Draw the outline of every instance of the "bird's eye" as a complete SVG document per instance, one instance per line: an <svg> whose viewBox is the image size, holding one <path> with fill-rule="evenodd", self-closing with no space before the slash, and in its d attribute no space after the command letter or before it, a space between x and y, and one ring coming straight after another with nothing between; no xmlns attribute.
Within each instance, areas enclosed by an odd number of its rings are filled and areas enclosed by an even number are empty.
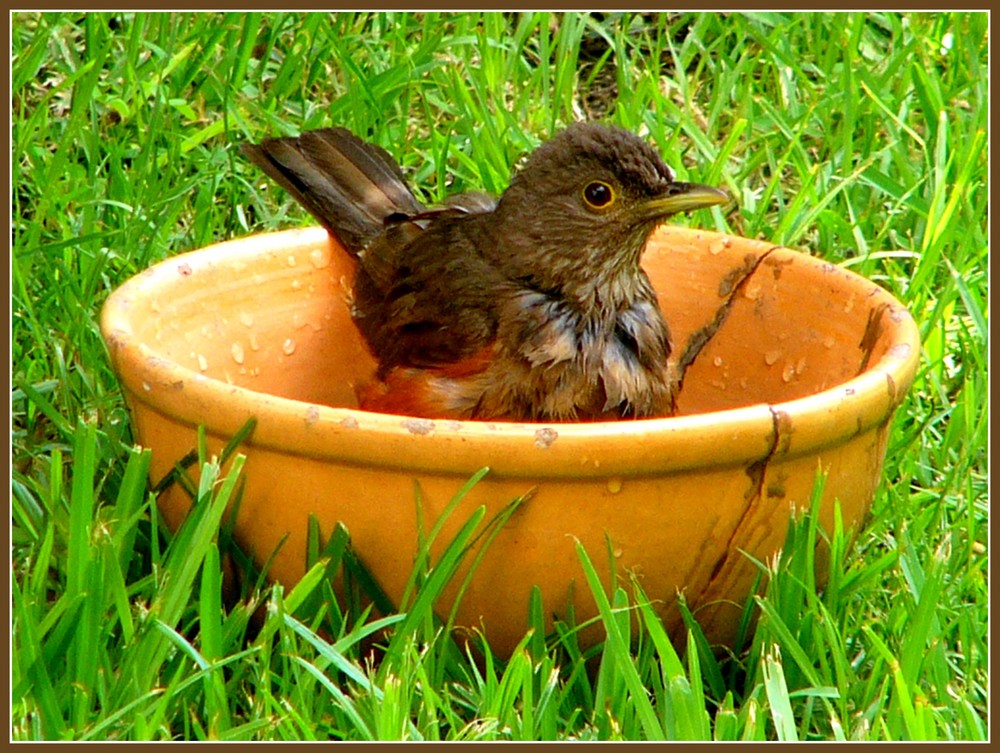
<svg viewBox="0 0 1000 753"><path fill-rule="evenodd" d="M593 210L602 211L609 209L615 201L616 197L614 190L609 184L602 181L594 181L587 184L583 190L582 194L587 207Z"/></svg>

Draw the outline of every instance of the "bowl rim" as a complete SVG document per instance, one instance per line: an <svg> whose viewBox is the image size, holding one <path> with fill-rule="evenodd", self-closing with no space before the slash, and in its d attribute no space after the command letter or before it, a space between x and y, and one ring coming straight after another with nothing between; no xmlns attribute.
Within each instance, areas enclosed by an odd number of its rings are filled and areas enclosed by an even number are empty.
<svg viewBox="0 0 1000 753"><path fill-rule="evenodd" d="M318 226L255 234L221 242L168 258L127 280L106 299L99 322L113 365L133 409L137 402L165 417L194 427L203 423L211 436L231 437L252 415L259 420L248 446L370 467L375 450L382 468L466 475L486 465L494 476L545 478L632 477L747 464L776 455L795 457L846 442L857 435L887 424L913 382L920 354L919 331L911 315L888 291L842 266L839 271L884 301L897 333L896 344L865 372L823 391L788 401L681 416L584 423L483 421L417 418L309 403L263 393L211 378L166 358L136 337L129 316L133 301L163 284L173 285L184 274L216 264L223 254L231 264L235 257L336 245L325 229ZM791 249L742 238L767 248L779 260L788 253L804 264L827 265L831 263ZM726 234L670 226L668 232L714 239L737 238ZM156 390L157 400L151 400L152 384L169 388ZM212 410L224 401L231 410Z"/></svg>

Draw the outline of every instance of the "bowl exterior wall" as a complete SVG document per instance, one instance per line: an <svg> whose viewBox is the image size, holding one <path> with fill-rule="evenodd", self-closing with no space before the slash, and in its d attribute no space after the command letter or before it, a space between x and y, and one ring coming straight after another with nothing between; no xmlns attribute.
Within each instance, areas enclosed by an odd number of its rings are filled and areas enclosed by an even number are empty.
<svg viewBox="0 0 1000 753"><path fill-rule="evenodd" d="M513 649L528 627L528 605L534 584L541 590L548 629L554 616L564 620L571 601L579 623L598 613L575 551L575 541L581 541L608 587L613 569L619 579L635 574L676 640L682 640L682 625L675 598L682 593L711 643L733 646L744 604L760 571L754 561L767 562L783 545L790 512L808 508L818 469L827 473L819 523L833 531L834 499L848 525L857 525L866 514L881 472L889 426L883 423L820 453L800 457L774 456L752 468L723 466L712 470L697 469L653 476L597 476L571 482L547 482L487 473L449 516L432 551L435 559L478 505L486 506L486 522L516 498L528 496L484 553L458 607L456 625L470 629L484 628L494 651L502 656ZM237 543L260 565L272 558L269 576L291 588L305 573L309 515L316 515L324 541L339 523L347 527L355 550L394 604L399 603L416 557L419 519L426 534L476 469L470 466L466 474L410 473L346 464L258 446L251 441L244 446L246 483L234 532ZM150 477L157 482L196 444L196 426L162 414L127 392L139 443L154 448ZM159 496L158 505L170 528L178 528L192 500L175 484ZM468 568L462 568L436 609L446 617ZM217 455L230 437L209 435L209 449ZM584 647L604 638L598 628L580 634Z"/></svg>

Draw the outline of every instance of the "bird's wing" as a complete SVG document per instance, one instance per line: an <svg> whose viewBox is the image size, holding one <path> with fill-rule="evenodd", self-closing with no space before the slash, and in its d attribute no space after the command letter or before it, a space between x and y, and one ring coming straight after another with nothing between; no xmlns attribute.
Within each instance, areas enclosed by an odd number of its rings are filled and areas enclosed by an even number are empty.
<svg viewBox="0 0 1000 753"><path fill-rule="evenodd" d="M432 224L426 231L410 232L409 244L395 246L379 257L379 245L393 243L393 233L387 232L365 253L355 288L355 306L356 322L378 356L382 371L398 366L436 366L458 361L490 345L497 335L497 299L508 286L501 273L481 256L469 240L451 225L443 228Z"/></svg>

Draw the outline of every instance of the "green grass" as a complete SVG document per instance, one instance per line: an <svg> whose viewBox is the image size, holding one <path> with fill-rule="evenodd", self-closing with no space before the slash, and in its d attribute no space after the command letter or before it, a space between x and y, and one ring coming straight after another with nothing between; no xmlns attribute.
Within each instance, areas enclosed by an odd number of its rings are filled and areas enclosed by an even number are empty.
<svg viewBox="0 0 1000 753"><path fill-rule="evenodd" d="M64 14L13 16L12 495L12 736L17 739L983 739L988 736L987 217L987 14L865 14L500 15ZM601 650L580 651L572 624L558 624L556 634L529 633L510 659L472 659L430 612L435 597L466 550L458 539L438 562L417 564L409 599L400 613L375 622L359 598L333 599L328 575L343 569L357 594L366 582L343 532L313 544L315 568L290 592L251 578L230 605L219 574L231 550L223 509L241 493L238 458L224 475L204 456L195 512L176 535L165 531L146 483L148 452L133 447L132 428L100 338L96 316L110 290L159 259L218 240L312 221L239 155L236 142L336 123L388 147L430 201L466 187L501 192L517 158L566 123L590 112L645 134L683 176L724 186L739 200L735 213L700 213L703 225L806 249L876 280L906 302L919 324L924 347L919 373L893 427L882 485L865 528L853 539L840 529L819 532L808 514L792 526L781 561L762 566L761 619L738 651L719 657L707 648L695 622L680 653L667 639L639 586L624 575L598 601L608 638ZM817 537L829 539L828 587L818 591L811 553ZM491 530L477 512L462 530L467 539ZM372 640L383 646L378 664L366 661Z"/></svg>

